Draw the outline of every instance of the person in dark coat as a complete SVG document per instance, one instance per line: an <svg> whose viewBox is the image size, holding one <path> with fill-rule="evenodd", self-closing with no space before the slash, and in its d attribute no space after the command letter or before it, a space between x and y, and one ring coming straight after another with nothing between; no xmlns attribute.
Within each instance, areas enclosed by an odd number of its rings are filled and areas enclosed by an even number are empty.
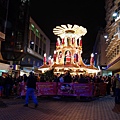
<svg viewBox="0 0 120 120"><path fill-rule="evenodd" d="M30 74L26 82L27 88L25 101L25 105L23 106L28 107L29 100L30 94L32 97L32 99L35 105L35 109L38 105L38 102L36 97L35 94L36 86L36 82L37 80L35 78L34 73L30 72Z"/></svg>
<svg viewBox="0 0 120 120"><path fill-rule="evenodd" d="M85 78L81 73L78 81L80 83L87 83L88 82L86 78L85 80Z"/></svg>
<svg viewBox="0 0 120 120"><path fill-rule="evenodd" d="M68 71L64 77L64 82L67 83L71 83L72 82L72 78L69 71Z"/></svg>
<svg viewBox="0 0 120 120"><path fill-rule="evenodd" d="M5 80L5 98L9 98L11 94L12 85L13 85L12 77L9 75L8 74L4 80Z"/></svg>
<svg viewBox="0 0 120 120"><path fill-rule="evenodd" d="M107 95L110 95L111 89L111 78L112 77L108 76L105 82L107 83L106 88Z"/></svg>

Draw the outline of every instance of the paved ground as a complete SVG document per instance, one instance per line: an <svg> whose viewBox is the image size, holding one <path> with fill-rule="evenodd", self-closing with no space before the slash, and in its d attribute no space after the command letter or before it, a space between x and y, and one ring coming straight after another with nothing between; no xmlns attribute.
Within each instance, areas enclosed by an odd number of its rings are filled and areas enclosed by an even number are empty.
<svg viewBox="0 0 120 120"><path fill-rule="evenodd" d="M0 107L0 120L120 120L120 105L115 105L114 102L114 97L108 96L104 96L106 97L101 97L101 98L90 101L81 101L77 100L74 98L65 98L61 100L46 98L48 99L38 98L39 102L39 104L38 108L34 109L33 107L34 105L30 99L30 102L29 107L23 107L24 101L26 100L22 99L12 99L14 98L6 99L0 99L0 101L2 101L8 106L6 107Z"/></svg>

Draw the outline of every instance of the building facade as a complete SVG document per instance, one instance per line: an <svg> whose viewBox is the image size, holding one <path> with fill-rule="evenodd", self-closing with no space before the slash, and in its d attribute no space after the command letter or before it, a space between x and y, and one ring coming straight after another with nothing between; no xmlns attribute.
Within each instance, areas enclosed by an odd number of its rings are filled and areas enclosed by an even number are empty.
<svg viewBox="0 0 120 120"><path fill-rule="evenodd" d="M112 72L108 70L107 69L107 64L106 49L107 47L105 35L106 35L104 29L101 28L98 32L95 43L93 48L94 58L94 65L101 70L100 75L104 76L107 75L112 75Z"/></svg>
<svg viewBox="0 0 120 120"><path fill-rule="evenodd" d="M40 28L32 18L30 17L29 31L27 47L27 54L22 58L20 63L21 63L20 65L22 69L22 70L27 72L28 71L35 70L43 64L43 61L44 53L46 53L46 57L48 58L50 54L50 40Z"/></svg>
<svg viewBox="0 0 120 120"><path fill-rule="evenodd" d="M3 59L2 55L1 54L1 42L4 41L5 41L5 23L7 10L8 0L3 0L5 1L1 0L0 1L0 76L1 76L3 72L8 72L9 70L9 62Z"/></svg>
<svg viewBox="0 0 120 120"><path fill-rule="evenodd" d="M17 74L21 72L30 72L30 71L35 69L41 65L42 65L43 54L46 53L48 57L49 56L50 46L50 41L40 28L30 16L30 0L3 0L7 2L3 11L6 14L0 14L0 26L2 33L5 33L2 36L5 34L5 40L2 39L1 44L1 55L3 59L3 60L7 61L10 68L9 70L13 72L15 74ZM1 5L4 3L0 2L2 3Z"/></svg>
<svg viewBox="0 0 120 120"><path fill-rule="evenodd" d="M113 74L118 73L120 73L120 0L106 0L105 3L106 1L105 5L106 15L106 26L105 31L107 36L106 40L107 46L106 50L107 64L107 70L111 70Z"/></svg>

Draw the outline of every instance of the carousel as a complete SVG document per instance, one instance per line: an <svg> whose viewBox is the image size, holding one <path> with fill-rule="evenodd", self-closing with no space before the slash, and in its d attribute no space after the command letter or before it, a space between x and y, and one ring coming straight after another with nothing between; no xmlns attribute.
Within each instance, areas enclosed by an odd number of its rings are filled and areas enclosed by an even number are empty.
<svg viewBox="0 0 120 120"><path fill-rule="evenodd" d="M88 65L83 62L82 57L82 36L83 36L87 33L87 29L81 26L76 25L72 25L68 24L67 25L55 26L57 27L53 29L53 33L58 36L56 44L56 50L54 52L53 58L51 57L48 58L48 62L47 63L46 52L44 55L43 65L37 70L39 70L43 73L52 69L54 69L54 74L59 73L59 74L63 74L67 71L69 71L71 75L80 74L96 74L101 71L100 70L94 66L94 55L92 52L90 59L90 64Z"/></svg>

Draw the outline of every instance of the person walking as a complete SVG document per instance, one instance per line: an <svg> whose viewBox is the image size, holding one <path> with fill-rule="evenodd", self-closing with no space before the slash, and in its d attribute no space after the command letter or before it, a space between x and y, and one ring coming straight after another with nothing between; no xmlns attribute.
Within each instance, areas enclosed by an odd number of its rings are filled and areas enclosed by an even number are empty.
<svg viewBox="0 0 120 120"><path fill-rule="evenodd" d="M36 108L38 105L38 101L35 94L36 86L36 80L34 74L35 73L30 72L30 73L26 82L27 89L26 94L25 102L24 107L28 107L30 94L32 97L32 99L35 105L34 107Z"/></svg>

